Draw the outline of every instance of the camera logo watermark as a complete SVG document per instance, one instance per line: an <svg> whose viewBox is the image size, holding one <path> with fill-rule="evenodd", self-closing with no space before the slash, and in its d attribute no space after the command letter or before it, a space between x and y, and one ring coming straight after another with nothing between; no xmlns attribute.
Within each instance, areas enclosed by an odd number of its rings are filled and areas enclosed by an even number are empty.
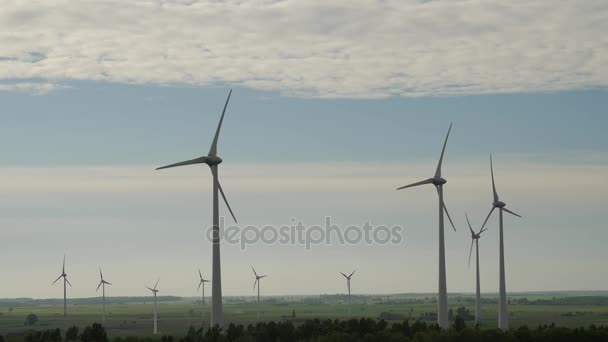
<svg viewBox="0 0 608 342"><path fill-rule="evenodd" d="M404 228L400 226L373 225L368 221L359 226L351 225L344 227L333 224L331 217L325 217L325 225L305 225L303 221L291 218L291 224L279 226L272 225L258 226L251 225L243 227L236 225L225 226L225 220L221 216L219 227L219 237L222 244L238 245L243 252L248 246L258 244L277 244L297 246L303 246L308 252L316 245L399 245L404 243ZM213 242L213 226L206 228L205 237L209 242Z"/></svg>

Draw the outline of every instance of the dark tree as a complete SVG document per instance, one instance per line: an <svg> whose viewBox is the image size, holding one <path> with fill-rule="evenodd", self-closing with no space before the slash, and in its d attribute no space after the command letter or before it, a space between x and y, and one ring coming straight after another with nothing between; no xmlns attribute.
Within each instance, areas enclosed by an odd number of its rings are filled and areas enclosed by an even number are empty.
<svg viewBox="0 0 608 342"><path fill-rule="evenodd" d="M65 337L66 341L77 341L78 339L78 335L79 331L78 327L74 326L71 327L66 330L66 332Z"/></svg>
<svg viewBox="0 0 608 342"><path fill-rule="evenodd" d="M31 313L26 316L24 325L25 325L31 326L38 322L38 318L36 314Z"/></svg>
<svg viewBox="0 0 608 342"><path fill-rule="evenodd" d="M100 323L95 323L91 326L87 326L83 331L79 339L83 342L108 342L107 334L104 327Z"/></svg>
<svg viewBox="0 0 608 342"><path fill-rule="evenodd" d="M461 316L457 315L454 322L454 329L459 332L465 329L466 327L465 321L464 320Z"/></svg>

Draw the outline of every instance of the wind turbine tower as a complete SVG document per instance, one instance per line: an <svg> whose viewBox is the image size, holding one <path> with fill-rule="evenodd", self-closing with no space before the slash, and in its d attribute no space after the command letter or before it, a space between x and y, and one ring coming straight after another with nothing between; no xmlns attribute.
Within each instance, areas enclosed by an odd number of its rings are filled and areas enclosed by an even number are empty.
<svg viewBox="0 0 608 342"><path fill-rule="evenodd" d="M492 183L493 195L493 200L492 207L482 226L482 230L484 228L494 210L498 208L499 210L499 304L498 327L502 330L509 330L509 322L507 302L505 274L504 249L503 232L503 212L506 212L510 214L521 218L520 215L506 208L506 203L500 200L496 190L493 172L493 167L492 156L490 156L490 162Z"/></svg>
<svg viewBox="0 0 608 342"><path fill-rule="evenodd" d="M438 213L439 215L439 262L438 289L438 325L446 330L449 326L448 317L448 304L446 272L445 257L444 226L444 218L443 213L445 212L454 230L456 229L443 199L443 186L447 183L446 179L442 178L442 163L447 143L452 126L451 124L447 133L443 146L441 154L436 170L435 175L431 178L398 188L397 190L413 187L426 184L430 184L434 185L437 191L439 199Z"/></svg>
<svg viewBox="0 0 608 342"><path fill-rule="evenodd" d="M223 325L223 310L222 295L221 276L220 253L219 217L218 196L218 190L222 196L235 222L237 221L232 211L219 181L219 164L223 161L217 154L217 144L223 120L232 90L228 94L211 147L207 155L197 158L160 167L155 170L195 164L207 164L211 171L213 179L213 235L212 258L212 302L211 325Z"/></svg>
<svg viewBox="0 0 608 342"><path fill-rule="evenodd" d="M475 243L476 255L476 291L475 314L475 325L481 323L481 309L480 286L480 277L479 254L479 239L481 235L486 229L480 229L480 231L476 233L473 229L471 225L468 217L465 212L465 216L470 230L471 236L471 243L469 255L469 268L470 266L471 258L473 246Z"/></svg>
<svg viewBox="0 0 608 342"><path fill-rule="evenodd" d="M341 272L339 273L341 274L346 278L348 293L348 300L349 304L348 311L348 315L350 318L351 314L351 308L352 304L351 299L351 279L354 274L356 271L355 269L351 274L347 276L347 275Z"/></svg>
<svg viewBox="0 0 608 342"><path fill-rule="evenodd" d="M255 292L256 284L258 289L257 296L257 321L259 321L260 317L260 291L261 279L267 277L267 275L258 275L253 267L252 268L255 278L255 279L253 288Z"/></svg>
<svg viewBox="0 0 608 342"><path fill-rule="evenodd" d="M68 320L67 319L67 288L66 284L70 286L71 287L72 286L67 279L67 275L65 271L65 256L64 254L62 271L61 275L51 284L55 284L59 279L63 278L63 286L64 292L63 290L64 296L64 319Z"/></svg>
<svg viewBox="0 0 608 342"><path fill-rule="evenodd" d="M209 280L204 279L200 270L199 268L199 275L200 279L197 291L199 291L202 287L202 324L204 325L205 302L205 283L209 282Z"/></svg>
<svg viewBox="0 0 608 342"><path fill-rule="evenodd" d="M153 334L157 334L158 333L157 324L157 293L160 291L156 289L159 281L159 278L153 288L147 287L146 288L150 290L153 294L154 300L154 312L153 321L154 319L153 326Z"/></svg>
<svg viewBox="0 0 608 342"><path fill-rule="evenodd" d="M105 294L105 284L110 285L112 284L104 280L101 268L99 269L100 275L100 281L96 290L97 292L101 286L102 290L102 323L105 324L106 316Z"/></svg>

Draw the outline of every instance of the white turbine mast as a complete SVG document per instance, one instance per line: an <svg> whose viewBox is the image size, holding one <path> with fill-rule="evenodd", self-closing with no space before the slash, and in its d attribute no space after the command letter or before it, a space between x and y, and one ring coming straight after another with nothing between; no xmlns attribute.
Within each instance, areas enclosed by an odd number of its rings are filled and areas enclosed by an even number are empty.
<svg viewBox="0 0 608 342"><path fill-rule="evenodd" d="M506 212L510 214L521 218L520 215L506 208L506 203L500 200L496 188L494 179L492 155L490 158L490 163L492 184L493 196L493 200L492 207L483 224L482 229L484 228L494 210L497 208L499 209L499 303L498 324L498 328L505 331L509 329L509 322L507 302L505 272L504 251L503 228L503 212Z"/></svg>
<svg viewBox="0 0 608 342"><path fill-rule="evenodd" d="M207 155L197 158L160 167L155 170L195 164L207 164L210 168L213 178L213 236L212 259L212 302L211 323L212 327L216 325L223 326L223 310L222 295L221 276L220 253L219 217L218 196L218 190L222 197L234 221L237 222L234 214L229 204L219 181L219 164L223 161L217 154L217 144L225 113L231 94L232 90L230 90L218 124L216 132L210 149Z"/></svg>
<svg viewBox="0 0 608 342"><path fill-rule="evenodd" d="M438 287L438 313L437 317L439 326L445 329L449 327L448 316L448 304L446 272L445 256L444 227L444 211L447 216L454 231L456 230L443 199L443 185L447 183L446 179L442 178L442 163L448 139L453 125L451 123L443 145L441 154L434 177L398 188L397 190L413 187L426 184L433 184L437 191L439 198L439 264Z"/></svg>

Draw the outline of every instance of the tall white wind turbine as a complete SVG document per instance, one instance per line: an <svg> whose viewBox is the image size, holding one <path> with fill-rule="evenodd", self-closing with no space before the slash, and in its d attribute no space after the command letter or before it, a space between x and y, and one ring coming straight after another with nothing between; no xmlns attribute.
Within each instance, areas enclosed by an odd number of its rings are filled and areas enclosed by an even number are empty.
<svg viewBox="0 0 608 342"><path fill-rule="evenodd" d="M351 298L351 279L354 274L356 271L355 269L351 274L347 276L347 275L341 272L339 273L341 274L346 278L348 293L348 303L349 301L348 308L348 315L350 318L351 314L351 303L352 305Z"/></svg>
<svg viewBox="0 0 608 342"><path fill-rule="evenodd" d="M223 310L222 295L221 276L220 253L219 217L218 198L218 190L227 206L230 213L235 222L237 221L227 200L219 181L218 171L218 167L222 160L217 154L217 144L223 120L232 90L230 90L210 149L207 156L163 166L156 169L157 170L194 164L207 164L210 168L213 178L213 236L212 259L212 302L211 325L223 325Z"/></svg>
<svg viewBox="0 0 608 342"><path fill-rule="evenodd" d="M200 279L197 291L199 291L202 287L202 324L204 325L205 302L205 283L210 282L209 280L203 278L203 277L201 272L199 268L199 275Z"/></svg>
<svg viewBox="0 0 608 342"><path fill-rule="evenodd" d="M437 317L439 326L445 329L449 326L448 318L447 289L445 255L444 230L444 218L443 213L445 212L455 232L456 229L443 200L443 185L447 183L446 179L442 178L442 163L447 143L452 126L451 123L443 145L443 146L440 158L434 177L398 188L397 190L413 187L426 184L433 184L436 188L439 198L439 265L438 288L438 313Z"/></svg>
<svg viewBox="0 0 608 342"><path fill-rule="evenodd" d="M481 323L481 309L480 286L480 277L479 254L479 239L481 235L486 229L480 229L480 231L476 233L473 229L471 225L468 217L465 212L465 216L470 230L471 236L471 243L469 255L469 268L470 266L471 258L473 246L475 243L476 255L476 291L475 314L475 325Z"/></svg>
<svg viewBox="0 0 608 342"><path fill-rule="evenodd" d="M112 284L104 280L101 268L99 269L100 275L100 281L96 290L97 292L101 286L102 290L102 323L105 324L106 316L105 294L105 284L110 285Z"/></svg>
<svg viewBox="0 0 608 342"><path fill-rule="evenodd" d="M503 230L503 211L521 218L520 215L506 208L506 203L501 201L500 200L496 190L493 171L493 165L492 156L490 156L490 162L492 183L493 195L493 200L492 207L482 226L482 230L484 228L494 210L497 208L499 209L499 306L498 325L499 329L505 330L509 330L509 322L507 302L505 274L504 253Z"/></svg>
<svg viewBox="0 0 608 342"><path fill-rule="evenodd" d="M159 291L157 288L158 283L160 279L159 278L153 288L147 287L146 288L150 290L153 294L154 300L154 313L153 320L154 318L153 327L153 334L157 334L158 333L157 316L157 294Z"/></svg>
<svg viewBox="0 0 608 342"><path fill-rule="evenodd" d="M59 279L63 278L63 286L64 292L63 290L64 296L64 319L67 319L67 289L66 284L70 286L71 287L72 286L67 279L67 275L65 272L65 256L64 254L63 261L62 272L60 276L52 283L52 285L56 283Z"/></svg>
<svg viewBox="0 0 608 342"><path fill-rule="evenodd" d="M253 267L252 268L255 278L255 279L253 287L254 292L257 284L258 293L257 291L257 321L259 321L260 317L260 293L261 279L267 277L267 275L258 275Z"/></svg>

